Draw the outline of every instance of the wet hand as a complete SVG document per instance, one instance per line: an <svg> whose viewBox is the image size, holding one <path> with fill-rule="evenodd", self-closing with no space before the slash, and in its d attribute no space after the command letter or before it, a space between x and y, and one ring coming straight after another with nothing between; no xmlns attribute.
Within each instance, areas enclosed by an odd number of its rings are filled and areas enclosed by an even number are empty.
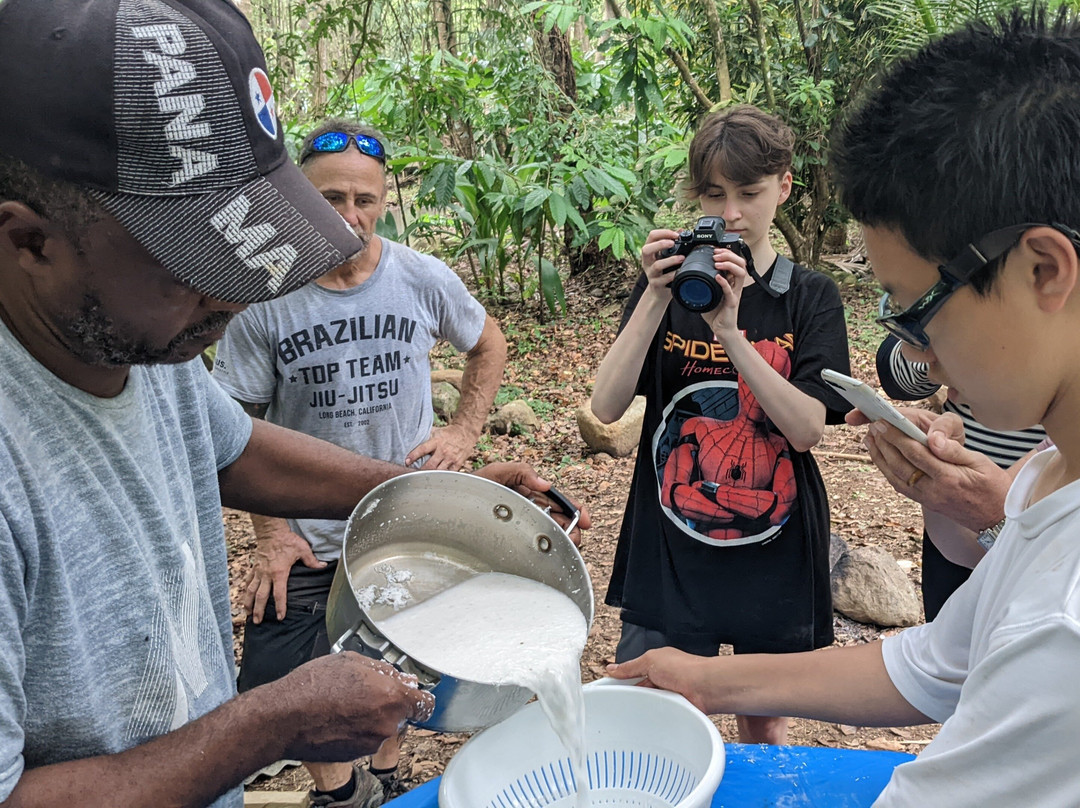
<svg viewBox="0 0 1080 808"><path fill-rule="evenodd" d="M606 670L609 676L618 679L641 679L637 686L658 688L679 693L703 712L712 712L705 698L706 671L703 663L709 661L704 657L691 655L673 648L667 647L648 651L638 658L621 663L608 665Z"/></svg>
<svg viewBox="0 0 1080 808"><path fill-rule="evenodd" d="M298 668L285 677L264 687L273 688L273 698L284 700L280 704L295 728L295 734L288 746L288 757L308 761L349 761L375 752L385 739L396 735L405 723L424 721L431 717L435 704L435 697L419 688L416 677L399 671L385 662L372 660L353 652L346 651L316 659Z"/></svg>

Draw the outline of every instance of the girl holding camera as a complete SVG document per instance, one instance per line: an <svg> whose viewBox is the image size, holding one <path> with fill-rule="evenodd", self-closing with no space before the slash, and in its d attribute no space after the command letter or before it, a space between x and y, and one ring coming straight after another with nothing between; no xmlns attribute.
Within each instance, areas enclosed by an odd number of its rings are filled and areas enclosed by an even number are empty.
<svg viewBox="0 0 1080 808"><path fill-rule="evenodd" d="M828 276L791 263L773 249L768 235L777 208L791 194L794 134L782 121L751 106L739 106L705 116L690 146L686 196L698 202L704 216L721 217L729 235L713 248L716 292L709 301L715 307L700 311L701 295L673 299L670 284L692 248L690 236L669 230L652 230L641 253L644 270L628 301L617 338L598 369L591 405L596 417L609 423L621 417L637 394L647 398L644 425L606 602L621 609L623 627L615 661L627 661L655 647L672 646L693 654L715 656L723 644L740 653L805 651L833 643L829 556L829 515L825 487L810 451L820 440L826 423L841 423L849 405L821 381L823 367L849 373L847 336L839 290ZM740 742L786 743L787 718L737 716ZM729 245L735 233L744 244Z"/></svg>

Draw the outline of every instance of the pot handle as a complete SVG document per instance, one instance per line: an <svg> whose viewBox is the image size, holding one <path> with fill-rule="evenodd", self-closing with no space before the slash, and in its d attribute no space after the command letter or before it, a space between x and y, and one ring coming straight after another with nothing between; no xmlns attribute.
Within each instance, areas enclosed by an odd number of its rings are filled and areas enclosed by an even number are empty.
<svg viewBox="0 0 1080 808"><path fill-rule="evenodd" d="M571 521L569 525L563 529L568 536L577 525L580 517L580 509L573 504L570 499L555 488L551 487L543 494L555 502L559 507L562 513L571 517ZM544 512L550 515L551 507L544 508Z"/></svg>
<svg viewBox="0 0 1080 808"><path fill-rule="evenodd" d="M339 638L331 647L331 653L339 653L343 651L345 643L360 630L363 624L363 619L359 620L344 633Z"/></svg>

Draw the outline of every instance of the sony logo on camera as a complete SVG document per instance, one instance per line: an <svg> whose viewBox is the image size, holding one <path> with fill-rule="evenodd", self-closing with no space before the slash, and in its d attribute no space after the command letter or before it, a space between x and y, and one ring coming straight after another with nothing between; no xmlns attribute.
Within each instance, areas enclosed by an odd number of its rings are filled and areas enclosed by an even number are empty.
<svg viewBox="0 0 1080 808"><path fill-rule="evenodd" d="M698 219L693 229L681 231L673 247L660 251L657 257L664 258L682 254L686 259L676 269L670 286L674 299L686 309L697 312L710 311L718 306L723 298L723 291L716 279L713 252L715 248L729 249L745 259L748 271L756 278L752 255L748 246L736 233L726 233L726 221L720 216L706 216Z"/></svg>

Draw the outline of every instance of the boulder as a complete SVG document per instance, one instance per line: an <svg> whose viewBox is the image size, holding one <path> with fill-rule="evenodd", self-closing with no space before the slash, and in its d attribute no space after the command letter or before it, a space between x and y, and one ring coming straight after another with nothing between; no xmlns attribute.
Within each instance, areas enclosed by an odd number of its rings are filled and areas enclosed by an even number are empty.
<svg viewBox="0 0 1080 808"><path fill-rule="evenodd" d="M459 369L441 369L431 371L431 381L433 385L444 382L450 384L459 392L461 391L463 371Z"/></svg>
<svg viewBox="0 0 1080 808"><path fill-rule="evenodd" d="M829 566L830 571L834 570L842 558L849 553L849 549L848 544L842 537L835 533L830 533Z"/></svg>
<svg viewBox="0 0 1080 808"><path fill-rule="evenodd" d="M460 402L461 396L460 391L451 383L446 381L432 382L432 403L435 414L445 422L449 423L456 412Z"/></svg>
<svg viewBox="0 0 1080 808"><path fill-rule="evenodd" d="M921 619L920 603L914 587L891 554L878 546L852 547L840 559L832 573L832 586L834 609L855 621L887 627L916 625Z"/></svg>
<svg viewBox="0 0 1080 808"><path fill-rule="evenodd" d="M640 439L645 410L645 397L637 396L620 419L610 424L605 424L599 421L591 410L591 398L578 408L576 416L580 433L587 446L594 452L603 452L615 457L624 457L629 455L637 448Z"/></svg>
<svg viewBox="0 0 1080 808"><path fill-rule="evenodd" d="M530 433L541 424L539 419L526 401L522 399L517 399L509 402L496 410L496 412L487 419L487 426L491 432L499 434L509 434L513 435Z"/></svg>

